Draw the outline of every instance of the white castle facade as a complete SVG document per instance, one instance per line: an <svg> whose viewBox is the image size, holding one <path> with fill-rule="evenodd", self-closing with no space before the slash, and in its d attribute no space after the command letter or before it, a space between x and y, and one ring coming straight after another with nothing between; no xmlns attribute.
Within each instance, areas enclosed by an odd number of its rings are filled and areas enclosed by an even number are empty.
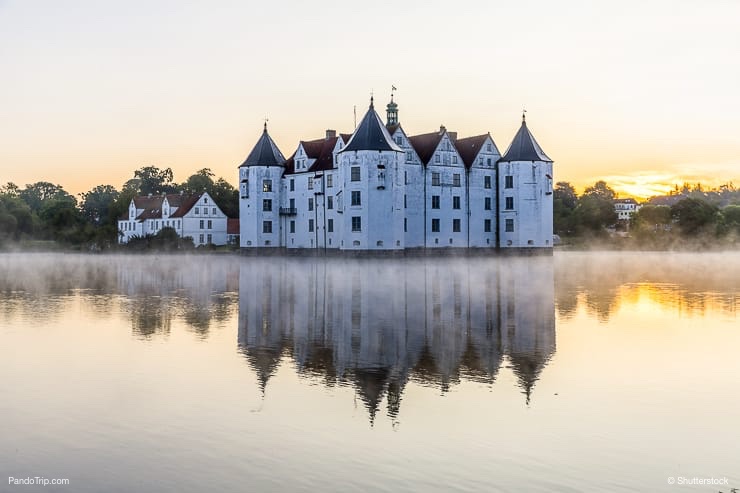
<svg viewBox="0 0 740 493"><path fill-rule="evenodd" d="M286 160L264 127L262 136L239 169L240 211L240 246L244 249L282 248L357 251L455 248L496 249L551 249L553 236L553 163L536 142L524 121L503 157L489 134L462 138L442 127L436 132L408 137L398 121L398 107L392 98L387 107L387 120L384 124L372 104L352 135L327 130L325 138L300 142L294 154Z"/></svg>

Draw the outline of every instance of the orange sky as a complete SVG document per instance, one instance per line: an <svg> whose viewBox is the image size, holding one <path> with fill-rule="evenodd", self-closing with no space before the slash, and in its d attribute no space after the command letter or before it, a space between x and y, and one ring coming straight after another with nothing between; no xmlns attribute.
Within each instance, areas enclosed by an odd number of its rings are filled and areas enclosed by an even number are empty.
<svg viewBox="0 0 740 493"><path fill-rule="evenodd" d="M361 116L373 89L381 115L392 84L396 85L401 121L408 134L431 132L442 124L463 136L490 132L503 153L519 126L521 110L526 106L529 126L546 152L555 160L556 178L582 187L604 178L623 195L647 196L686 181L715 185L732 180L740 184L740 64L734 63L740 43L740 3L729 0L668 0L604 2L498 2L383 1L361 6L330 0L322 2L217 2L127 2L115 5L104 2L28 2L0 0L0 64L3 68L0 161L0 183L52 181L77 194L104 182L118 187L141 166L171 167L179 181L205 166L234 183L237 169L257 139L266 115L271 133L285 155L291 154L300 139L319 138L327 127L351 132L353 105Z"/></svg>

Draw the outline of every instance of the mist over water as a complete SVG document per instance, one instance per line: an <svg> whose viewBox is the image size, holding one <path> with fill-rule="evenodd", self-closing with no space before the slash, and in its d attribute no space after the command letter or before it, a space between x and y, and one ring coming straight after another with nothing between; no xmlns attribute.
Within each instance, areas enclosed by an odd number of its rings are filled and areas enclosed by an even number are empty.
<svg viewBox="0 0 740 493"><path fill-rule="evenodd" d="M718 475L740 485L735 459L740 451L734 424L740 412L740 334L737 313L740 290L740 254L674 254L557 252L554 257L387 259L240 258L236 256L0 254L0 396L0 474L70 478L71 485L49 491L299 491L363 489L386 491L620 491L676 491L665 482L669 476Z"/></svg>

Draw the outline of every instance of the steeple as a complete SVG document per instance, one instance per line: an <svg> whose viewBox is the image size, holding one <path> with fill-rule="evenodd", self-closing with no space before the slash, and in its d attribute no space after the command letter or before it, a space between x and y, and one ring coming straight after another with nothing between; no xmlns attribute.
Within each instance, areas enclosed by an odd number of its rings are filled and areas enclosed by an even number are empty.
<svg viewBox="0 0 740 493"><path fill-rule="evenodd" d="M269 135L267 129L267 121L265 121L263 128L263 132L260 138L244 162L239 167L250 166L282 166L285 161L285 158Z"/></svg>
<svg viewBox="0 0 740 493"><path fill-rule="evenodd" d="M522 123L520 128L506 152L499 162L529 161L553 162L544 152L528 129L526 122L525 111L522 114Z"/></svg>
<svg viewBox="0 0 740 493"><path fill-rule="evenodd" d="M374 110L373 97L371 96L370 106L367 112L359 124L346 146L340 152L367 150L388 151L392 151L403 152L393 140L385 127L376 111Z"/></svg>
<svg viewBox="0 0 740 493"><path fill-rule="evenodd" d="M391 97L390 101L386 107L387 115L386 126L398 125L398 105L394 101L394 93L396 87L392 86Z"/></svg>

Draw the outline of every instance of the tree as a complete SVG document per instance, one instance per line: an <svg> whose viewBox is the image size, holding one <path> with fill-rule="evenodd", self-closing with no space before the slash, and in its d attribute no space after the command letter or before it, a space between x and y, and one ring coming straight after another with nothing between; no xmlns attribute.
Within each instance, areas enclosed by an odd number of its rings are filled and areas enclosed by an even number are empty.
<svg viewBox="0 0 740 493"><path fill-rule="evenodd" d="M666 225L670 224L672 219L671 214L671 208L664 205L644 205L633 216L632 221L635 226L646 226L654 227L658 225Z"/></svg>
<svg viewBox="0 0 740 493"><path fill-rule="evenodd" d="M617 215L615 211L613 202L615 195L614 191L603 181L598 181L592 186L586 188L583 195L579 198L577 207L574 212L574 224L577 229L584 228L596 232L603 230L606 227L615 224L617 220Z"/></svg>
<svg viewBox="0 0 740 493"><path fill-rule="evenodd" d="M221 209L228 217L235 218L239 217L239 199L238 190L222 178L220 178L214 183L211 194L213 199Z"/></svg>
<svg viewBox="0 0 740 493"><path fill-rule="evenodd" d="M700 199L694 198L684 198L671 207L671 215L677 222L681 230L684 235L694 235L707 230L710 226L715 226L719 219L718 208Z"/></svg>
<svg viewBox="0 0 740 493"><path fill-rule="evenodd" d="M98 226L106 223L110 220L109 215L111 207L120 194L112 185L99 185L88 192L82 193L82 204L81 208L83 217L92 224Z"/></svg>
<svg viewBox="0 0 740 493"><path fill-rule="evenodd" d="M213 197L213 191L214 183L213 179L214 173L208 168L203 168L188 178L183 187L187 191L193 193L202 193L206 192Z"/></svg>
<svg viewBox="0 0 740 493"><path fill-rule="evenodd" d="M740 205L729 205L722 209L721 211L724 221L725 226L729 229L733 229L739 233L740 233Z"/></svg>
<svg viewBox="0 0 740 493"><path fill-rule="evenodd" d="M553 229L555 234L566 234L570 232L574 229L573 220L574 212L579 201L574 188L569 182L558 182L554 190L553 199Z"/></svg>
<svg viewBox="0 0 740 493"><path fill-rule="evenodd" d="M72 197L69 193L64 190L62 186L53 184L49 182L36 182L36 183L26 185L25 189L19 191L19 197L28 204L32 211L39 212L46 201L55 198L61 198Z"/></svg>
<svg viewBox="0 0 740 493"><path fill-rule="evenodd" d="M173 171L169 168L162 170L154 166L146 166L135 171L134 176L140 180L138 192L143 195L153 194L172 193L176 192L177 188L173 182Z"/></svg>

